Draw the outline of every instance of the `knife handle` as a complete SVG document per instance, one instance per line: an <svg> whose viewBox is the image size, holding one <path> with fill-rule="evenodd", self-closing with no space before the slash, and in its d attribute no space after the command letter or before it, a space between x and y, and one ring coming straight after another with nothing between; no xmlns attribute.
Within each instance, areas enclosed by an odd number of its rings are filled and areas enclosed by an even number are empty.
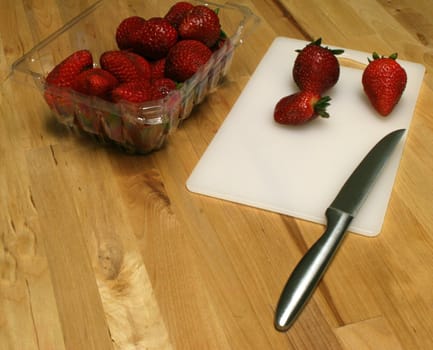
<svg viewBox="0 0 433 350"><path fill-rule="evenodd" d="M275 320L275 328L279 331L285 331L289 329L313 293L327 268L340 244L353 217L353 216L334 208L330 207L326 210L327 225L327 229L307 252L297 265L290 276L283 290L277 305Z"/></svg>

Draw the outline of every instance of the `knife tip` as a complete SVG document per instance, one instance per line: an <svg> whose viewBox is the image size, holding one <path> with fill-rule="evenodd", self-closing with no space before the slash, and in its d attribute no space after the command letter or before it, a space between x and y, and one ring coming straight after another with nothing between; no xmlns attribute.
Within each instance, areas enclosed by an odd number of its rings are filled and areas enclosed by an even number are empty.
<svg viewBox="0 0 433 350"><path fill-rule="evenodd" d="M404 128L400 128L402 129L397 129L392 132L391 133L391 134L395 134L401 137L406 131L406 129Z"/></svg>
<svg viewBox="0 0 433 350"><path fill-rule="evenodd" d="M290 328L294 321L295 317L292 315L288 315L284 313L281 312L281 309L278 309L275 316L274 325L275 329L280 332L285 332Z"/></svg>
<svg viewBox="0 0 433 350"><path fill-rule="evenodd" d="M275 329L280 332L286 332L290 327L286 325L278 324L280 323L276 322L274 324Z"/></svg>

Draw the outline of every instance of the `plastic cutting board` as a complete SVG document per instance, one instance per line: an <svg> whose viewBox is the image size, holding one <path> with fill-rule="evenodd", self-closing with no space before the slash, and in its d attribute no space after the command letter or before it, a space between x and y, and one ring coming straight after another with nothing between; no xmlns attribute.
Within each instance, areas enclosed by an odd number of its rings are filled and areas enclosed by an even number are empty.
<svg viewBox="0 0 433 350"><path fill-rule="evenodd" d="M373 110L363 92L361 82L362 70L341 66L339 83L327 93L332 99L328 112L332 116L328 119L320 118L302 126L291 127L277 124L273 119L273 108L280 98L296 91L291 72L297 49L304 47L307 42L279 36L273 42L187 181L187 188L192 192L280 213L318 223L326 223L324 213L345 181L369 150L386 134L396 129L409 128L424 74L424 66L408 61L398 60L407 72L408 82L402 98L390 116L382 118ZM404 145L405 138L393 154L357 215L349 226L349 231L368 236L374 236L380 233ZM346 49L343 56L365 64L372 54Z"/></svg>

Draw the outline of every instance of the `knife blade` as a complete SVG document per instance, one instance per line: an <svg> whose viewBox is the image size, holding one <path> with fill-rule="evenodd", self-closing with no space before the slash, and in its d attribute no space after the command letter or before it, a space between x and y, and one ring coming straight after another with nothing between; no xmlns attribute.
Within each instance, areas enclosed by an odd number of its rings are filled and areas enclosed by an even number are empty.
<svg viewBox="0 0 433 350"><path fill-rule="evenodd" d="M346 231L351 221L356 215L378 176L404 133L406 129L398 129L385 136L371 149L346 181L337 195L326 211L327 228L322 235L312 246L296 266L283 289L276 308L274 326L279 332L287 331L292 325L310 298L345 236Z"/></svg>

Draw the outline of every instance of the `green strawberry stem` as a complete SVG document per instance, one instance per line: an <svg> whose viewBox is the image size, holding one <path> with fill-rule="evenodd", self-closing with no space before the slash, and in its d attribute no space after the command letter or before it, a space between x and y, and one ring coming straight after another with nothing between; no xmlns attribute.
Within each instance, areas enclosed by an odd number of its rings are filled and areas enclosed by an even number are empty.
<svg viewBox="0 0 433 350"><path fill-rule="evenodd" d="M325 97L321 97L314 105L314 109L315 113L321 117L325 118L329 118L330 116L326 109L330 104L331 98L330 96L323 96Z"/></svg>
<svg viewBox="0 0 433 350"><path fill-rule="evenodd" d="M382 58L386 58L386 57L382 55L382 56L377 53L378 52L373 52L372 55L373 60L377 60ZM396 60L398 56L398 53L395 53L391 54L388 58ZM372 61L369 57L368 60L369 62L373 62Z"/></svg>
<svg viewBox="0 0 433 350"><path fill-rule="evenodd" d="M228 38L227 34L224 32L225 31L221 29L220 34L219 40L220 39L224 39Z"/></svg>
<svg viewBox="0 0 433 350"><path fill-rule="evenodd" d="M329 47L325 46L323 48L327 49L333 53L331 54L338 55L345 53L343 49L330 49ZM312 41L307 45L310 45L321 46L322 42L322 38L320 37L314 41ZM294 50L299 53L300 52L303 50L301 49Z"/></svg>

